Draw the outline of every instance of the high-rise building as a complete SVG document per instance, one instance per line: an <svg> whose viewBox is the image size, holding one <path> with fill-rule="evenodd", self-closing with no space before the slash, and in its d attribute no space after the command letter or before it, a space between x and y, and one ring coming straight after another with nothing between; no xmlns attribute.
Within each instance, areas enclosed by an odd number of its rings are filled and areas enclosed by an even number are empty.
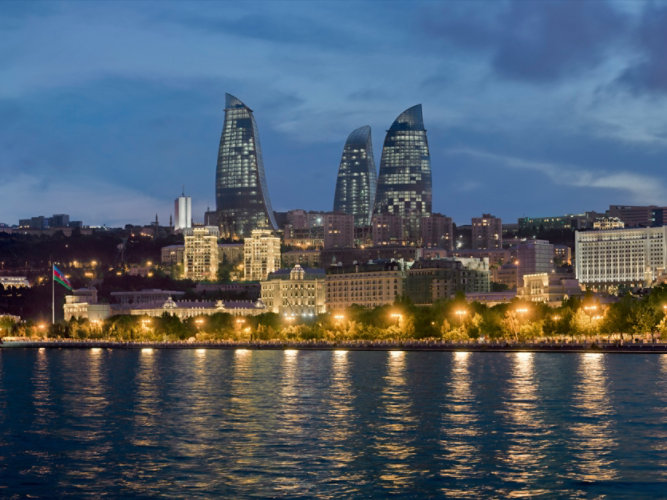
<svg viewBox="0 0 667 500"><path fill-rule="evenodd" d="M453 250L453 243L454 239L453 228L453 222L451 218L437 213L422 218L421 231L422 245L427 248L442 248L448 250Z"/></svg>
<svg viewBox="0 0 667 500"><path fill-rule="evenodd" d="M219 149L216 176L216 198L217 220L225 236L244 238L254 229L260 228L277 229L267 187L257 126L251 109L234 96L226 93L225 119Z"/></svg>
<svg viewBox="0 0 667 500"><path fill-rule="evenodd" d="M333 211L354 215L354 226L369 226L371 222L377 179L372 147L370 126L363 126L353 131L348 137L344 147L338 172L334 201Z"/></svg>
<svg viewBox="0 0 667 500"><path fill-rule="evenodd" d="M182 195L175 200L174 207L174 229L179 230L187 229L192 227L192 218L191 197L185 196L183 192Z"/></svg>
<svg viewBox="0 0 667 500"><path fill-rule="evenodd" d="M545 240L534 239L536 240L528 240L518 245L516 250L517 260L517 282L518 286L523 285L523 276L527 274L546 273L552 273L554 265L554 245Z"/></svg>
<svg viewBox="0 0 667 500"><path fill-rule="evenodd" d="M217 242L219 234L218 228L213 226L204 226L191 228L184 231L183 272L183 278L198 281L216 281L219 262L218 244Z"/></svg>
<svg viewBox="0 0 667 500"><path fill-rule="evenodd" d="M502 223L501 219L489 214L485 214L481 217L472 218L472 249L491 249L502 248Z"/></svg>
<svg viewBox="0 0 667 500"><path fill-rule="evenodd" d="M250 237L245 238L244 243L244 279L247 281L257 281L266 280L269 274L280 269L281 257L280 238L274 235L272 231L261 229L252 230Z"/></svg>
<svg viewBox="0 0 667 500"><path fill-rule="evenodd" d="M416 105L403 112L394 122L388 131L384 142L373 214L389 214L402 216L406 239L415 242L421 237L420 230L421 219L432 212L432 181L429 151L426 132L424 128L421 105Z"/></svg>
<svg viewBox="0 0 667 500"><path fill-rule="evenodd" d="M349 248L354 246L354 232L355 220L353 214L339 213L328 213L324 215L324 249L335 248Z"/></svg>

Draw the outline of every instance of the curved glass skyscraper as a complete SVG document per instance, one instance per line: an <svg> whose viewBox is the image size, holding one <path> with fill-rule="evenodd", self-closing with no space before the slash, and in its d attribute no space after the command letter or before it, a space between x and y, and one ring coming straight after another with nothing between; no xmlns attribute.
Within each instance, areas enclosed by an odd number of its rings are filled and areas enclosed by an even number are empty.
<svg viewBox="0 0 667 500"><path fill-rule="evenodd" d="M420 226L422 217L430 214L432 209L432 180L429 151L426 133L423 122L422 109L421 103L408 109L399 115L387 132L383 147L374 210L374 214L390 214L403 216L404 234L410 241L417 241L420 237Z"/></svg>
<svg viewBox="0 0 667 500"><path fill-rule="evenodd" d="M225 119L219 147L216 175L216 205L218 221L226 235L243 238L250 235L252 229L263 228L276 229L276 223L267 188L257 126L251 109L234 96L226 93Z"/></svg>
<svg viewBox="0 0 667 500"><path fill-rule="evenodd" d="M375 194L377 177L373 155L370 126L363 126L351 132L345 143L338 172L333 208L334 212L341 212L353 215L355 226L370 226Z"/></svg>

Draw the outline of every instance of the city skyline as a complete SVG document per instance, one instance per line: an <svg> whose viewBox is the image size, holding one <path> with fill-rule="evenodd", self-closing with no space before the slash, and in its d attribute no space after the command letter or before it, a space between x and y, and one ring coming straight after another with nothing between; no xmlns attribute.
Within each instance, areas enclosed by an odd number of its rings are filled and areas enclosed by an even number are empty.
<svg viewBox="0 0 667 500"><path fill-rule="evenodd" d="M268 2L239 5L207 5L205 18L198 3L150 4L4 2L0 30L7 43L1 54L6 72L0 95L2 203L0 222L15 224L19 218L65 212L90 224L148 223L157 214L165 225L183 183L192 197L194 221L203 222L204 211L215 206L213 179L225 91L252 103L261 132L267 178L274 209L330 210L342 145L349 131L366 122L380 135L400 110L421 101L429 128L435 212L446 214L460 224L487 211L505 220L603 209L612 204L665 205L667 143L664 120L667 86L660 60L667 23L667 6L648 2L609 2L488 2L480 9L477 4L390 3L356 2L354 19L336 3Z"/></svg>

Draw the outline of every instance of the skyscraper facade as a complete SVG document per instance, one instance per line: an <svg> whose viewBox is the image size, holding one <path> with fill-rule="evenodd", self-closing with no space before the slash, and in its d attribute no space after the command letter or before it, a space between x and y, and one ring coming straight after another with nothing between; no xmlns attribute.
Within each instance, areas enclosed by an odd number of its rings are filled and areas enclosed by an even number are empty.
<svg viewBox="0 0 667 500"><path fill-rule="evenodd" d="M416 241L421 237L420 230L421 218L430 214L432 209L432 181L429 150L426 133L424 126L421 105L415 105L399 115L387 132L383 147L374 210L374 214L389 214L403 216L405 235L409 241Z"/></svg>
<svg viewBox="0 0 667 500"><path fill-rule="evenodd" d="M251 109L234 96L226 93L225 119L219 147L216 175L216 199L217 219L224 236L243 238L250 235L252 230L259 228L276 229L277 227L267 188L257 126Z"/></svg>
<svg viewBox="0 0 667 500"><path fill-rule="evenodd" d="M174 230L181 230L192 227L192 218L191 197L187 196L183 194L175 200L174 207L175 208L174 215Z"/></svg>
<svg viewBox="0 0 667 500"><path fill-rule="evenodd" d="M363 126L351 132L345 143L338 172L333 208L334 212L340 212L353 215L355 226L370 226L377 179L372 147L370 126Z"/></svg>

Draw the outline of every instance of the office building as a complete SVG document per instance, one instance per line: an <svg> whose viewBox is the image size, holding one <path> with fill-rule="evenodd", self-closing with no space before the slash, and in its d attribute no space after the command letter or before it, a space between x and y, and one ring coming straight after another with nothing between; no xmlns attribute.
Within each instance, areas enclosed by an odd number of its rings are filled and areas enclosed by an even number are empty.
<svg viewBox="0 0 667 500"><path fill-rule="evenodd" d="M402 246L405 242L403 220L402 216L389 214L375 214L372 219L371 237L374 246Z"/></svg>
<svg viewBox="0 0 667 500"><path fill-rule="evenodd" d="M175 200L174 207L174 230L180 230L187 229L192 227L192 204L191 197L187 196L183 194Z"/></svg>
<svg viewBox="0 0 667 500"><path fill-rule="evenodd" d="M218 239L218 228L213 226L201 226L184 230L183 273L183 278L198 281L216 281L219 262Z"/></svg>
<svg viewBox="0 0 667 500"><path fill-rule="evenodd" d="M373 154L370 126L363 126L353 131L348 137L344 147L339 167L335 191L333 211L353 215L355 226L366 226L370 225L377 181L377 177Z"/></svg>
<svg viewBox="0 0 667 500"><path fill-rule="evenodd" d="M272 231L264 229L256 229L251 232L251 235L244 240L244 279L247 281L259 281L267 279L269 274L280 269L281 257L281 246L280 238L274 235Z"/></svg>
<svg viewBox="0 0 667 500"><path fill-rule="evenodd" d="M422 218L421 227L421 236L422 246L428 248L442 248L448 250L453 250L454 236L452 219L441 214L435 213Z"/></svg>
<svg viewBox="0 0 667 500"><path fill-rule="evenodd" d="M354 237L355 219L352 214L340 213L328 213L324 215L324 236L323 240L325 249L334 248L348 248L354 246Z"/></svg>
<svg viewBox="0 0 667 500"><path fill-rule="evenodd" d="M523 276L527 274L546 273L552 273L554 266L554 245L545 240L539 240L527 240L518 245L516 250L517 266L517 286L521 285L523 281Z"/></svg>
<svg viewBox="0 0 667 500"><path fill-rule="evenodd" d="M267 187L258 131L252 110L234 96L226 93L225 119L220 142L216 174L216 219L225 236L243 238L249 236L252 230L259 228L277 229Z"/></svg>
<svg viewBox="0 0 667 500"><path fill-rule="evenodd" d="M612 290L620 286L639 287L651 287L664 276L667 263L667 226L657 227L575 232L575 262L576 276L582 286L593 289Z"/></svg>
<svg viewBox="0 0 667 500"><path fill-rule="evenodd" d="M667 207L661 207L653 205L645 206L637 206L611 205L607 213L611 217L615 217L621 220L626 228L641 227L659 227L667 224Z"/></svg>
<svg viewBox="0 0 667 500"><path fill-rule="evenodd" d="M490 214L484 214L480 217L472 218L472 249L497 249L502 248L502 220Z"/></svg>
<svg viewBox="0 0 667 500"><path fill-rule="evenodd" d="M420 227L422 217L430 215L432 208L432 182L429 147L423 121L421 105L416 105L403 112L394 122L387 132L383 147L374 210L374 214L389 214L403 217L404 237L410 241L417 242L421 236Z"/></svg>

